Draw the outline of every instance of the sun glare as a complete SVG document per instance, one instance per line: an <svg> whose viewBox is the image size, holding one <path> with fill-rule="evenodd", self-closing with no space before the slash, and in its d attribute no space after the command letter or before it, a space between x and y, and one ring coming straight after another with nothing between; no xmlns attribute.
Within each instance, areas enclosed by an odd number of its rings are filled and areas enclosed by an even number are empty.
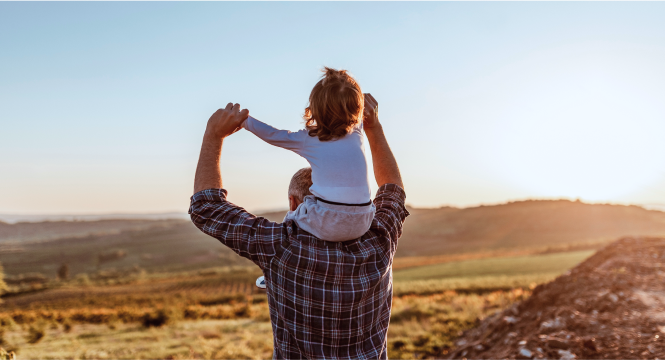
<svg viewBox="0 0 665 360"><path fill-rule="evenodd" d="M662 102L657 98L662 89L653 89L653 76L663 77L661 67L646 60L655 58L635 49L628 55L593 49L576 48L535 56L500 75L505 80L507 75L513 77L501 108L492 122L495 137L490 156L492 167L504 178L514 184L546 197L577 197L593 201L612 199L637 191L663 178L663 157L665 144L662 140L665 124L662 120Z"/></svg>

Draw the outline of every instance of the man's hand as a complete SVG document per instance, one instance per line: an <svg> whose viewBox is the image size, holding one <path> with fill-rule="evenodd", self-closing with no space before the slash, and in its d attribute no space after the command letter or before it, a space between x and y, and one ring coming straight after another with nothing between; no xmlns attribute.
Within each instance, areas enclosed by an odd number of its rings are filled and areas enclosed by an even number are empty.
<svg viewBox="0 0 665 360"><path fill-rule="evenodd" d="M241 124L249 117L249 112L246 108L240 111L240 105L236 103L237 104L228 103L225 109L219 109L212 115L208 121L206 131L206 136L222 139L231 135L239 130L240 130Z"/></svg>
<svg viewBox="0 0 665 360"><path fill-rule="evenodd" d="M211 188L217 189L222 188L222 179L220 165L220 161L223 139L236 132L240 129L241 124L248 118L248 110L239 111L240 105L229 103L226 108L217 110L210 118L207 124L195 177L194 186L194 193Z"/></svg>
<svg viewBox="0 0 665 360"><path fill-rule="evenodd" d="M404 187L396 160L389 146L381 125L378 119L378 102L368 93L363 95L365 100L363 126L368 139L372 155L375 178L379 187L385 184L395 184L403 188Z"/></svg>
<svg viewBox="0 0 665 360"><path fill-rule="evenodd" d="M366 93L364 96L363 122L363 127L366 129L370 129L374 127L379 126L378 111L378 101L376 101L370 93Z"/></svg>

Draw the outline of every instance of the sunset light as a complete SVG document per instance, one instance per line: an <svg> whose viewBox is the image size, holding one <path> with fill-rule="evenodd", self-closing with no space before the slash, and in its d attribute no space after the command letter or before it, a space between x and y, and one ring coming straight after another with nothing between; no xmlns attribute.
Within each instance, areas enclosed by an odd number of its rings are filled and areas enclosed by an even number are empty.
<svg viewBox="0 0 665 360"><path fill-rule="evenodd" d="M380 102L385 131L400 161L411 205L425 207L489 204L528 198L564 198L595 202L650 204L665 203L665 120L665 45L662 4L530 3L380 3L277 3L121 4L102 3L43 5L33 14L34 4L5 3L0 18L1 33L15 36L2 38L0 118L0 151L4 154L0 182L0 213L108 213L185 212L190 195L200 127L212 111L232 100L249 109L251 115L274 126L295 131L301 128L310 84L319 77L322 65L348 69ZM297 155L276 149L243 132L230 139L221 161L231 170L226 179L230 198L254 210L286 208L285 191L292 173L307 163ZM348 26L310 30L318 13L344 20ZM29 25L21 19L29 15L39 25ZM217 11L236 16L217 18Z"/></svg>
<svg viewBox="0 0 665 360"><path fill-rule="evenodd" d="M0 360L9 359L532 359L665 359L665 1L127 1L0 1Z"/></svg>

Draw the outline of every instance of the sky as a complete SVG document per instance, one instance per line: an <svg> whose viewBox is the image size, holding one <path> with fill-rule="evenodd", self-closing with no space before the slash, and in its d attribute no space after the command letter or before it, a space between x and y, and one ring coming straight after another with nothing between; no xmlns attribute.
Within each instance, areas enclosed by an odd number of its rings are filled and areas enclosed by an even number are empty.
<svg viewBox="0 0 665 360"><path fill-rule="evenodd" d="M525 199L577 198L589 202L665 204L665 11L665 3L641 2L465 2L360 2L219 3L126 2L0 3L0 214L81 214L186 212L192 194L194 173L206 120L217 109L235 101L260 120L282 129L297 130L303 127L302 114L323 65L348 70L380 103L380 120L402 172L409 204L416 207L471 206ZM293 153L266 144L244 130L225 140L221 163L224 185L231 201L252 211L287 208L287 185L293 173L308 163Z"/></svg>

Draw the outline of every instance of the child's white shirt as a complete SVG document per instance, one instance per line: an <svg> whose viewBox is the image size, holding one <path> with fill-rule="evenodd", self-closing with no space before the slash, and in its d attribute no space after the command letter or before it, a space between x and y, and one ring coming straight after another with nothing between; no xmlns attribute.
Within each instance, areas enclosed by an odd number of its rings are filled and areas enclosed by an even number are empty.
<svg viewBox="0 0 665 360"><path fill-rule="evenodd" d="M307 160L312 168L312 180L313 184L310 189L312 194L327 201L349 204L364 204L370 201L371 196L368 173L368 166L364 148L364 138L362 132L362 125L355 128L345 136L336 140L328 141L320 141L317 136L311 137L306 129L295 132L276 129L250 116L242 126L269 144L293 151Z"/></svg>

